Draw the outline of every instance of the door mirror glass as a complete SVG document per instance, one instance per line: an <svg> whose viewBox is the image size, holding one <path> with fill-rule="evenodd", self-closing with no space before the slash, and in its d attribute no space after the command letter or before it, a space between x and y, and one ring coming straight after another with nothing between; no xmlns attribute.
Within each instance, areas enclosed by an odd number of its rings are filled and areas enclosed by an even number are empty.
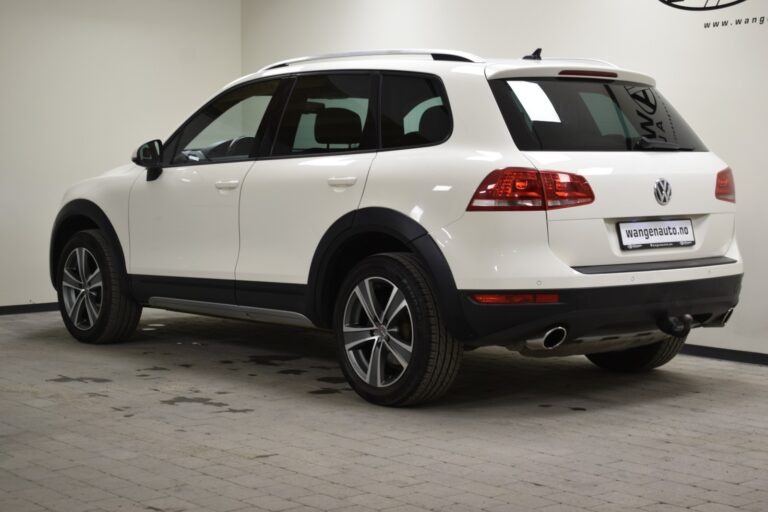
<svg viewBox="0 0 768 512"><path fill-rule="evenodd" d="M139 146L132 158L133 162L148 169L156 168L161 166L162 150L162 142L159 140L153 140Z"/></svg>

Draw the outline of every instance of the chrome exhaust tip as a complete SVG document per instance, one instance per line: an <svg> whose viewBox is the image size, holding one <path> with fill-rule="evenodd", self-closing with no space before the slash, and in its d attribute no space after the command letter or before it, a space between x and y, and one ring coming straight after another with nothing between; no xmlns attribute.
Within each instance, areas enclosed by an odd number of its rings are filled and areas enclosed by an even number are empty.
<svg viewBox="0 0 768 512"><path fill-rule="evenodd" d="M732 307L727 311L723 317L721 322L721 326L725 326L731 317L733 313L735 308Z"/></svg>
<svg viewBox="0 0 768 512"><path fill-rule="evenodd" d="M525 340L525 346L532 350L551 350L558 347L566 340L567 334L567 329L562 326L557 326L545 332L543 336L536 338Z"/></svg>

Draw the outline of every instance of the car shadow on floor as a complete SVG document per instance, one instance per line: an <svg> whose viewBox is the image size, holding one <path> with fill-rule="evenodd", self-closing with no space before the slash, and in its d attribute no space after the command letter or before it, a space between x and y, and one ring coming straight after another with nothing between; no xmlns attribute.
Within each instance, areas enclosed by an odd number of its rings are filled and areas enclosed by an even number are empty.
<svg viewBox="0 0 768 512"><path fill-rule="evenodd" d="M238 390L259 390L284 396L291 393L353 404L364 404L346 384L338 367L334 338L329 332L153 311L145 314L136 333L128 343L96 347L75 343L60 323L52 320L38 326L31 322L19 330L22 340L47 344L46 350L58 352L77 352L76 357L88 357L88 353L97 353L102 358L120 358L120 363L135 362L136 372L132 377L141 378L159 385L188 377L192 371L197 376L213 376L218 384L228 382ZM607 372L594 367L583 357L540 359L526 358L501 348L494 347L466 352L461 372L451 390L441 400L419 407L418 411L512 408L529 416L595 411L663 401L673 401L727 385L727 381L711 375L701 375L674 361L664 368L646 374L624 375Z"/></svg>

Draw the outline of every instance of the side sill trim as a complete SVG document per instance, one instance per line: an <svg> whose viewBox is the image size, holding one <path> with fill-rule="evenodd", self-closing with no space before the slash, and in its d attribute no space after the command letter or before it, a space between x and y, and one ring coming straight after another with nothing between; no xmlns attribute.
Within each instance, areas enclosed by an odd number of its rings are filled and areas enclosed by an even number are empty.
<svg viewBox="0 0 768 512"><path fill-rule="evenodd" d="M583 266L571 267L575 270L583 274L600 274L630 272L635 272L678 269L720 265L736 263L736 260L723 256L719 257L713 257L672 261L641 263L619 264L605 265Z"/></svg>
<svg viewBox="0 0 768 512"><path fill-rule="evenodd" d="M289 311L218 303L161 297L150 297L148 301L149 306L169 310L189 313L240 319L279 324L313 328L313 323L306 317L299 313Z"/></svg>

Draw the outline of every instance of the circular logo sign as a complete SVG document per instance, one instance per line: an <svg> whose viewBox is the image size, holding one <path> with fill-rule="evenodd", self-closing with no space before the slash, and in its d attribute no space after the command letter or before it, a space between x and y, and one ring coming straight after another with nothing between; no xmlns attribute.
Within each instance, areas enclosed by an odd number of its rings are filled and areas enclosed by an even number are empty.
<svg viewBox="0 0 768 512"><path fill-rule="evenodd" d="M746 0L659 0L663 3L671 7L680 9L697 11L702 10L710 10L728 7L744 2Z"/></svg>
<svg viewBox="0 0 768 512"><path fill-rule="evenodd" d="M671 186L668 181L663 178L657 180L654 186L654 195L658 203L663 206L668 204L670 202L672 194Z"/></svg>

